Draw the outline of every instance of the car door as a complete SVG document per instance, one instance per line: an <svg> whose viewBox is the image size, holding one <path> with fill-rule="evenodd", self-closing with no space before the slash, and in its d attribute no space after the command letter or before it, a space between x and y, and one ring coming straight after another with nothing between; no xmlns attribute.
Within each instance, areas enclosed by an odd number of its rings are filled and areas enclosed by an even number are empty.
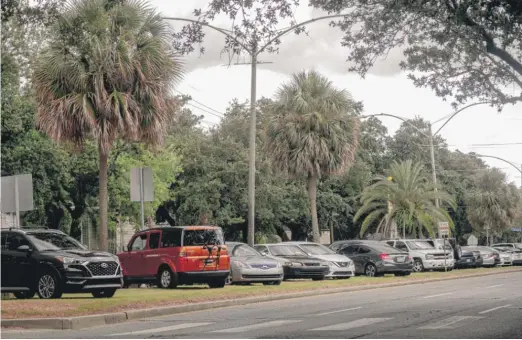
<svg viewBox="0 0 522 340"><path fill-rule="evenodd" d="M148 233L148 244L146 248L143 252L143 259L146 270L145 276L150 277L156 275L161 264L162 259L160 245L161 232L159 230L155 230Z"/></svg>
<svg viewBox="0 0 522 340"><path fill-rule="evenodd" d="M147 277L146 273L147 271L145 266L144 253L147 243L147 232L143 232L135 235L129 244L128 254L123 260L122 266L124 266L126 273L127 277Z"/></svg>
<svg viewBox="0 0 522 340"><path fill-rule="evenodd" d="M356 273L362 273L364 267L361 268L361 265L360 260L358 254L358 246L356 245L346 245L339 250L339 253L346 256L351 259L354 263Z"/></svg>
<svg viewBox="0 0 522 340"><path fill-rule="evenodd" d="M367 264L367 263L371 262L371 249L363 245L362 245L358 247L357 252L357 256L359 263L361 273L364 273L364 270Z"/></svg>
<svg viewBox="0 0 522 340"><path fill-rule="evenodd" d="M31 274L34 273L34 269L32 265L32 257L30 251L22 251L18 248L22 246L27 246L31 249L34 250L31 244L24 235L17 233L7 233L5 244L6 250L2 252L2 262L4 262L4 258L7 265L7 272L6 270L7 278L6 283L8 287L29 287L31 283Z"/></svg>
<svg viewBox="0 0 522 340"><path fill-rule="evenodd" d="M396 241L395 245L395 249L396 248L398 249L409 253L409 250L405 243L401 241Z"/></svg>
<svg viewBox="0 0 522 340"><path fill-rule="evenodd" d="M8 232L2 232L0 237L1 241L1 287L10 287L10 281L11 275L10 277L11 265L11 256L8 252Z"/></svg>

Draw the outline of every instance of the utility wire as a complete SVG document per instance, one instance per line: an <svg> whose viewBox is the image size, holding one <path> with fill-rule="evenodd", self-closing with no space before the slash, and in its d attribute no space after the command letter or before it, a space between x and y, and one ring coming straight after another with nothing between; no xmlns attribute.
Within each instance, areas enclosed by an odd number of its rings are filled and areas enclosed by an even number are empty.
<svg viewBox="0 0 522 340"><path fill-rule="evenodd" d="M191 97L190 101L191 101L198 104L207 109L214 112L213 114L216 115L216 114L221 116L221 118L224 114L217 110L212 108L212 107L206 105L192 98L192 96L185 94L177 90L174 90L178 93L184 96L189 96Z"/></svg>

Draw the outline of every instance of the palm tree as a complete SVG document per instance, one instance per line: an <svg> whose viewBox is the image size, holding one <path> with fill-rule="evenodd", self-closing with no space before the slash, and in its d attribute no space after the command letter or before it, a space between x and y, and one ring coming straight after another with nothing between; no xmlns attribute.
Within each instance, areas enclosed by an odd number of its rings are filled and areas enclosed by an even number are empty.
<svg viewBox="0 0 522 340"><path fill-rule="evenodd" d="M313 241L319 243L320 237L316 204L317 181L321 176L344 171L352 165L358 142L358 125L355 115L358 111L359 107L345 90L336 89L327 78L314 71L304 71L293 75L292 80L282 85L277 92L268 117L267 138L266 146L276 166L293 176L306 178L312 221Z"/></svg>
<svg viewBox="0 0 522 340"><path fill-rule="evenodd" d="M513 226L518 214L520 210L520 193L514 184L506 184L506 178L504 173L497 169L491 169L482 173L474 178L475 188L467 193L465 199L468 218L474 229L486 235L486 242L489 243L489 238L490 234L500 234L508 228Z"/></svg>
<svg viewBox="0 0 522 340"><path fill-rule="evenodd" d="M435 191L433 185L424 172L423 166L419 163L414 163L410 160L399 163L394 161L391 166L390 177L378 176L374 184L365 188L360 196L361 207L353 218L356 222L364 216L360 232L361 238L370 226L377 224L376 232L388 235L391 226L394 222L398 225L402 225L405 234L408 227L412 231L416 225L421 233L424 229L433 237L438 222L448 222L452 228L453 223L446 209L434 206L436 198L443 204L455 206L454 197L443 191Z"/></svg>
<svg viewBox="0 0 522 340"><path fill-rule="evenodd" d="M53 28L50 40L35 64L34 82L38 107L37 112L37 126L57 142L71 142L80 147L88 140L95 140L99 151L99 198L100 220L99 232L100 248L107 251L108 196L107 191L108 156L113 143L119 139L160 144L178 106L171 94L172 87L182 78L181 66L169 44L170 32L168 24L143 1L135 0L71 0Z"/></svg>

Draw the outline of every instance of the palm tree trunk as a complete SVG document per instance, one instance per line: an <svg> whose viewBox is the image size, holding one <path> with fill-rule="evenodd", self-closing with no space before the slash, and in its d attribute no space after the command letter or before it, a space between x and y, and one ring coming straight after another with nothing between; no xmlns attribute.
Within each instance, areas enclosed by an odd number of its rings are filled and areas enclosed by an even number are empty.
<svg viewBox="0 0 522 340"><path fill-rule="evenodd" d="M309 175L308 180L308 192L310 207L312 222L312 226L313 242L320 243L320 235L318 222L317 211L316 201L317 183L317 174L312 174L314 175Z"/></svg>
<svg viewBox="0 0 522 340"><path fill-rule="evenodd" d="M102 151L102 147L99 147L99 211L100 221L98 233L99 237L99 246L100 250L104 251L108 251L108 154L106 151Z"/></svg>

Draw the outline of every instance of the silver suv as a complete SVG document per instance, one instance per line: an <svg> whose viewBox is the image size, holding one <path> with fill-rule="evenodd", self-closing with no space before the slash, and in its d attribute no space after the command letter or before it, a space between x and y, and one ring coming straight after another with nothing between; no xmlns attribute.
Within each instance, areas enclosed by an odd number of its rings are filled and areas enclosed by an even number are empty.
<svg viewBox="0 0 522 340"><path fill-rule="evenodd" d="M414 261L413 268L413 272L421 272L427 270L443 270L446 268L451 271L454 267L455 262L451 251L438 250L426 240L420 240L406 239L404 240L393 240L383 241L384 243L401 250L408 252Z"/></svg>

